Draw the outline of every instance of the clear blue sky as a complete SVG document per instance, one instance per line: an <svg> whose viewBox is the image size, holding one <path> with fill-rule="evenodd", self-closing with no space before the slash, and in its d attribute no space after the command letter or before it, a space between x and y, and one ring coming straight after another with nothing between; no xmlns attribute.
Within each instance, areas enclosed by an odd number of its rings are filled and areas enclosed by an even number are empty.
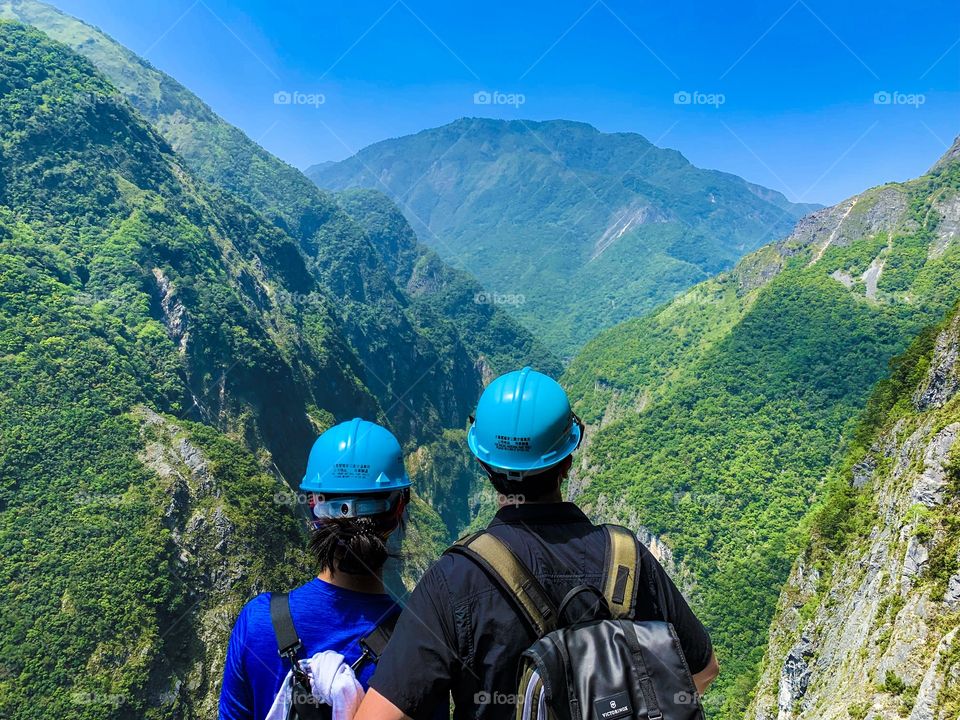
<svg viewBox="0 0 960 720"><path fill-rule="evenodd" d="M784 192L792 200L832 203L880 182L911 178L928 168L960 131L960 4L955 0L924 2L785 0L728 3L583 0L453 2L430 0L331 0L327 1L229 0L52 0L57 7L96 25L179 80L266 148L298 167L346 156L369 143L439 125L463 116L582 119L605 131L636 131L662 146L676 148L697 165L725 170ZM521 105L474 103L474 92L485 91L524 96ZM279 91L295 92L304 104L276 104L273 97ZM689 92L690 104L677 104L675 94Z"/></svg>

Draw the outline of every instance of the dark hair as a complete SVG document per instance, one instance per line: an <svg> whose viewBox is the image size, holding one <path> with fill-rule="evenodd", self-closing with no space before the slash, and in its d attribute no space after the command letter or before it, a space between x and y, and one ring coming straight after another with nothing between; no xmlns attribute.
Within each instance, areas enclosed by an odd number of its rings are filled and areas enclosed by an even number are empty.
<svg viewBox="0 0 960 720"><path fill-rule="evenodd" d="M386 537L400 524L394 513L384 516L353 518L328 518L319 522L313 532L308 546L316 560L321 572L328 569L333 573L340 571L354 575L373 574L380 570L390 556L386 543Z"/></svg>
<svg viewBox="0 0 960 720"><path fill-rule="evenodd" d="M505 474L498 473L491 467L481 463L486 470L489 478L494 487L500 495L511 496L522 495L524 500L536 502L556 492L569 471L573 459L569 456L556 465L542 472L527 476L519 481L509 480Z"/></svg>

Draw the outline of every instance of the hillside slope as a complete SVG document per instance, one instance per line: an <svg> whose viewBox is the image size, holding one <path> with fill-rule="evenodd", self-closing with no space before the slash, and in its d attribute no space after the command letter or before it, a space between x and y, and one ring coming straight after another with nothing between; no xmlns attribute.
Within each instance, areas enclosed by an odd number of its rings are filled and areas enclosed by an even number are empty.
<svg viewBox="0 0 960 720"><path fill-rule="evenodd" d="M636 133L602 134L587 124L563 121L504 121L474 118L369 146L345 161L314 166L306 173L322 187L336 190L359 187L382 190L397 202L420 237L446 261L473 274L485 287L507 299L505 305L562 354L571 354L600 329L649 310L693 284L733 264L743 254L788 232L797 218L814 207L790 204L779 193L751 184L733 175L695 168L676 151L658 148Z"/></svg>
<svg viewBox="0 0 960 720"><path fill-rule="evenodd" d="M313 438L338 418L382 414L381 404L354 372L361 364L343 340L333 301L309 270L297 243L242 202L196 179L167 144L89 63L35 30L0 21L0 583L0 717L193 718L213 715L227 633L240 604L260 590L291 587L311 572L301 550L306 538L281 477L296 479ZM404 575L415 573L444 543L441 519L419 500L409 536L417 541ZM283 301L296 293L316 299L299 307Z"/></svg>
<svg viewBox="0 0 960 720"><path fill-rule="evenodd" d="M434 310L424 292L414 303L381 254L382 243L416 245L406 228L394 225L394 235L379 228L371 235L353 221L330 195L319 190L305 175L274 157L220 117L186 88L95 28L36 0L1 0L0 15L34 25L91 60L156 129L198 177L243 199L301 246L309 271L336 301L335 311L344 335L360 363L353 370L379 400L390 424L405 442L437 436L444 427L462 427L482 385L482 368L490 364L495 372L532 362L556 375L560 368L550 353L498 307L470 318L472 325L458 325ZM484 322L496 325L497 347L464 348L460 335L482 333ZM436 262L434 273L446 289L462 285L461 275ZM292 293L285 297L293 304L310 304L312 296ZM472 292L459 299L465 304L474 301Z"/></svg>
<svg viewBox="0 0 960 720"><path fill-rule="evenodd" d="M598 517L620 516L643 525L670 548L698 608L715 637L725 670L721 685L709 700L716 708L726 703L726 718L741 712L763 651L764 635L800 540L797 527L845 435L875 383L887 374L889 360L903 351L922 329L941 320L960 294L960 162L950 153L926 175L911 182L880 187L803 219L790 237L747 256L735 269L697 287L650 316L611 329L587 345L563 378L585 418L595 426L573 486Z"/></svg>
<svg viewBox="0 0 960 720"><path fill-rule="evenodd" d="M958 347L960 343L960 314L956 313L937 333L926 333L897 364L893 377L878 388L847 455L830 473L827 494L812 522L812 541L796 563L778 605L761 679L749 716L757 720L797 720L809 718L869 720L951 720L960 715L960 483L955 446L960 427Z"/></svg>

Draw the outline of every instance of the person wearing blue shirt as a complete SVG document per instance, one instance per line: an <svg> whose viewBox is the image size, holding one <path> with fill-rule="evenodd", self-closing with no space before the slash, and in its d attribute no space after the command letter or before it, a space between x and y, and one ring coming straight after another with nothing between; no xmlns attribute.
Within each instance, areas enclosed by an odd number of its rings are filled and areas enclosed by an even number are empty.
<svg viewBox="0 0 960 720"><path fill-rule="evenodd" d="M388 557L387 538L400 526L411 484L404 467L401 446L386 428L357 418L333 427L318 438L310 452L306 474L299 488L307 494L314 521L309 547L319 566L318 576L288 593L290 615L303 647L297 656L301 661L327 649L341 654L350 666L362 656L359 640L401 611L385 591L381 571ZM291 661L280 656L270 610L272 593L262 593L248 602L239 614L230 637L219 703L220 720L262 720L268 713L291 668ZM365 689L375 666L369 662L357 668L357 678Z"/></svg>

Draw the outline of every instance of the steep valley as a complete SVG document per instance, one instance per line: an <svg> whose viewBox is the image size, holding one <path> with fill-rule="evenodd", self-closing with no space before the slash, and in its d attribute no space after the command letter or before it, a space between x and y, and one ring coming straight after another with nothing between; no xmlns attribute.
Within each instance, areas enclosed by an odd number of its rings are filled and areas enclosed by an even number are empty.
<svg viewBox="0 0 960 720"><path fill-rule="evenodd" d="M888 375L888 364L925 328L940 321L960 296L960 245L956 241L956 201L960 180L956 144L930 172L917 180L875 188L803 219L789 237L756 251L730 271L696 287L648 317L632 320L598 335L571 364L563 377L582 414L595 428L571 489L599 516L636 521L668 546L696 606L712 632L725 670L719 686L706 700L721 717L739 717L746 707L780 589L803 542L802 520L820 492L821 480L842 448L875 383Z"/></svg>

